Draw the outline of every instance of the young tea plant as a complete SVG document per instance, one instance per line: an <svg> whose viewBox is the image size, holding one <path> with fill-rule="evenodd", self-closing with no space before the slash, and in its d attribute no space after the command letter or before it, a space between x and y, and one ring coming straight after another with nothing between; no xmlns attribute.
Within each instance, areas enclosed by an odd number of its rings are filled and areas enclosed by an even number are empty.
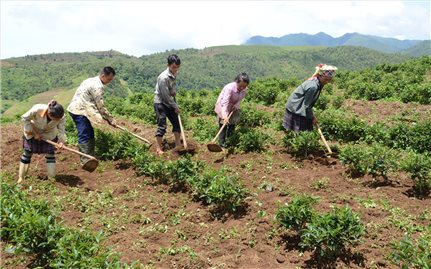
<svg viewBox="0 0 431 269"><path fill-rule="evenodd" d="M300 195L294 197L291 202L279 207L278 208L275 215L275 220L284 227L288 229L293 229L297 231L304 229L306 224L312 221L316 215L316 211L312 207L317 204L319 198L315 197L306 195Z"/></svg>
<svg viewBox="0 0 431 269"><path fill-rule="evenodd" d="M337 256L344 251L347 246L359 243L361 237L365 232L365 228L358 215L351 211L350 207L346 206L343 208L334 208L332 212L314 218L311 223L308 224L301 234L301 239L300 246L306 249L316 250L316 255L330 257Z"/></svg>
<svg viewBox="0 0 431 269"><path fill-rule="evenodd" d="M389 258L392 263L403 269L413 268L418 269L427 269L431 268L431 230L429 227L417 240L413 240L410 235L405 235L403 239L399 242L392 243L392 248L393 250L390 255Z"/></svg>
<svg viewBox="0 0 431 269"><path fill-rule="evenodd" d="M319 136L317 132L310 132L308 131L296 133L292 131L288 131L290 132L286 132L284 139L284 145L292 155L303 158L309 154L317 152L322 148L319 142L320 141Z"/></svg>
<svg viewBox="0 0 431 269"><path fill-rule="evenodd" d="M422 195L426 197L431 191L431 156L423 154L418 154L412 153L405 158L402 163L402 169L410 174L411 178L414 183L414 189L418 195Z"/></svg>

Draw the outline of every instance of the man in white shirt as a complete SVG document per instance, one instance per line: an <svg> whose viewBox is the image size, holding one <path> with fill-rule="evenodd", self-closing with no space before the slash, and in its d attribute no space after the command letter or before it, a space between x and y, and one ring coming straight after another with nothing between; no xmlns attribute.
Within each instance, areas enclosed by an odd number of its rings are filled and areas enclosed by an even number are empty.
<svg viewBox="0 0 431 269"><path fill-rule="evenodd" d="M78 146L80 151L89 155L94 156L95 152L95 143L94 130L91 123L100 124L105 120L111 125L115 127L116 125L112 116L105 107L103 100L103 88L107 85L114 79L116 73L112 67L108 66L103 68L98 76L84 80L78 88L67 109L73 120L74 121L78 131ZM84 165L89 159L81 155L81 164Z"/></svg>

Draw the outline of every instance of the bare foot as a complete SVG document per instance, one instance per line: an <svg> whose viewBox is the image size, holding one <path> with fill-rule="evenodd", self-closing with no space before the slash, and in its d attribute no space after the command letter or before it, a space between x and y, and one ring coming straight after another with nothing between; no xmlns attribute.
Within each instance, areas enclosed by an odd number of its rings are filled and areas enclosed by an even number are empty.
<svg viewBox="0 0 431 269"><path fill-rule="evenodd" d="M20 177L17 182L17 184L19 184L23 181Z"/></svg>
<svg viewBox="0 0 431 269"><path fill-rule="evenodd" d="M156 152L156 154L160 156L160 155L164 154L164 151L160 150L162 149L157 149Z"/></svg>

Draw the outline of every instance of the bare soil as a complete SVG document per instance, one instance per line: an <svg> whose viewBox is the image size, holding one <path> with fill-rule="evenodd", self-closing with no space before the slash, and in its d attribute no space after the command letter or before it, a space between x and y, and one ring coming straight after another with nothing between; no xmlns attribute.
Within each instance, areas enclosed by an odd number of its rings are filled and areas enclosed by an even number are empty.
<svg viewBox="0 0 431 269"><path fill-rule="evenodd" d="M314 156L301 160L293 157L282 148L272 146L262 153L210 153L204 144L193 141L190 134L187 141L197 148L193 158L218 169L226 169L233 174L237 174L249 192L245 208L232 214L214 215L209 206L193 199L188 193L170 188L147 177L138 177L127 160L101 162L98 169L93 174L79 168L79 155L63 150L57 153L57 176L55 181L45 180L45 159L43 155L33 155L29 177L22 186L23 190L32 188L31 197L62 202L59 218L67 227L91 227L94 231L103 230L106 234L106 245L121 253L121 261L130 263L137 260L151 268L377 268L396 268L384 258L392 251L389 244L402 238L403 230L392 223L390 208L400 208L414 225L430 225L430 217L420 220L418 216L431 208L431 198L418 199L411 195L412 182L407 175L401 173L390 175L391 184L384 184L367 176L353 179L347 175L345 167L337 160L327 160L324 155ZM274 222L274 216L278 205L290 201L291 195L305 193L320 197L318 212L328 212L332 206L348 205L359 214L367 229L363 242L335 261L320 261L309 251L302 253L298 245L299 241L295 234L285 230ZM1 125L1 168L6 180L12 181L17 178L19 159L22 152L21 126L17 124ZM2 265L6 268L31 268L32 256L17 257L6 254L2 247ZM153 141L154 127L122 122L130 130ZM107 193L113 197L95 211L85 209L87 199ZM163 159L174 160L180 157L172 150L168 149ZM364 109L354 100L357 114L364 114ZM165 250L174 248L183 250L168 255ZM168 133L167 142L172 143L173 139Z"/></svg>

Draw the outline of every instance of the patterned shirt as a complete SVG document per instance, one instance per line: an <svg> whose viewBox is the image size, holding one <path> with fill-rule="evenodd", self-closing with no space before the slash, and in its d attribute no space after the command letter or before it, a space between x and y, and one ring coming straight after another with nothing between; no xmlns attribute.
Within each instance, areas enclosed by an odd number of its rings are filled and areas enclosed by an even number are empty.
<svg viewBox="0 0 431 269"><path fill-rule="evenodd" d="M229 113L233 110L239 110L241 100L245 97L247 92L247 88L241 91L238 91L236 82L231 82L224 87L217 100L214 111L216 112L219 118L224 119L228 117Z"/></svg>
<svg viewBox="0 0 431 269"><path fill-rule="evenodd" d="M113 119L112 115L108 112L104 104L103 97L103 90L104 86L99 77L100 76L95 77L86 79L81 84L76 91L67 109L71 113L77 115L81 115L85 116L92 122L98 124L102 123L103 119L110 123Z"/></svg>
<svg viewBox="0 0 431 269"><path fill-rule="evenodd" d="M176 81L175 83L176 78L169 70L169 68L168 68L160 74L157 79L156 87L155 88L155 92L154 103L162 103L169 107L174 108L174 109L179 107L178 106L175 101L174 98L177 89L176 86Z"/></svg>
<svg viewBox="0 0 431 269"><path fill-rule="evenodd" d="M286 109L292 113L309 119L313 119L314 115L312 109L319 97L323 86L317 78L312 78L304 82L293 91L288 100L286 104Z"/></svg>
<svg viewBox="0 0 431 269"><path fill-rule="evenodd" d="M48 111L48 105L44 104L35 104L30 110L23 114L21 118L24 123L24 127L23 129L25 138L30 139L34 137L34 131L40 135L42 139L47 140L45 139L51 140L58 136L60 142L66 142L66 136L65 127L66 119L64 115L60 120L50 120L49 122L47 117Z"/></svg>

